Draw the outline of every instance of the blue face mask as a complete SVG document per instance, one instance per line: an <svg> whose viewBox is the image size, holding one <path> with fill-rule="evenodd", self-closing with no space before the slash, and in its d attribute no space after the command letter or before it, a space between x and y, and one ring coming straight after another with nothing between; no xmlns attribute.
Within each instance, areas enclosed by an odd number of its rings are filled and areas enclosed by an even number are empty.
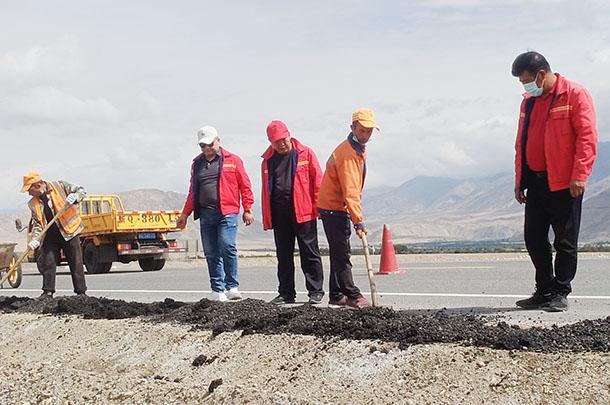
<svg viewBox="0 0 610 405"><path fill-rule="evenodd" d="M543 87L538 87L536 83L536 80L538 76L537 74L536 77L533 82L525 83L523 85L524 89L530 96L535 97L542 95L543 91ZM543 82L544 84L544 79Z"/></svg>

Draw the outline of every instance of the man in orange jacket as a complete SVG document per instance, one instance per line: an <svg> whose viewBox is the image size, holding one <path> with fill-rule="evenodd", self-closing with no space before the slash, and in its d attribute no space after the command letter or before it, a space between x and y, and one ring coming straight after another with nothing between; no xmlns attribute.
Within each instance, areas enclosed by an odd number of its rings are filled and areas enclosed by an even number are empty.
<svg viewBox="0 0 610 405"><path fill-rule="evenodd" d="M68 263L74 288L74 292L78 295L84 295L87 289L85 280L81 245L79 235L83 228L79 214L78 205L86 193L83 187L73 185L64 181L47 182L42 179L40 174L36 172L28 172L23 177L23 185L21 191L32 196L28 204L32 215L32 234L28 247L33 250L40 248L37 259L43 278L42 294L39 298L52 298L55 290L57 258L62 249ZM42 229L62 210L64 211L41 238Z"/></svg>
<svg viewBox="0 0 610 405"><path fill-rule="evenodd" d="M294 259L295 237L298 243L301 265L305 278L310 304L320 304L324 296L323 285L323 273L317 235L317 198L322 176L318 160L313 150L291 137L288 129L282 121L274 120L267 127L267 136L271 144L262 156L263 160L261 167L262 187L261 194L263 229L273 229L278 264L277 273L279 282L278 295L270 302L279 305L295 302L296 296L294 274L295 270Z"/></svg>
<svg viewBox="0 0 610 405"><path fill-rule="evenodd" d="M350 246L349 239L351 234L350 219L358 236L362 238L367 232L363 222L361 203L361 195L366 174L366 144L369 140L374 129L379 129L375 121L373 111L367 108L357 109L352 115L351 132L346 139L333 152L327 161L318 199L318 208L329 244L330 258L329 307L342 307L347 306L359 309L371 306L354 283L351 270L352 266L350 259Z"/></svg>
<svg viewBox="0 0 610 405"><path fill-rule="evenodd" d="M236 155L221 147L217 130L211 126L204 126L198 132L198 144L202 152L194 158L191 168L189 192L176 227L184 228L188 216L193 212L195 220L200 219L200 232L209 274L212 293L211 299L218 301L236 300L242 298L238 288L236 235L237 237L237 219L240 209L240 200L244 210L242 218L247 227L254 221L252 206L254 201L250 181L241 159Z"/></svg>
<svg viewBox="0 0 610 405"><path fill-rule="evenodd" d="M536 271L536 292L529 298L517 301L515 305L527 309L543 309L549 311L565 311L568 307L567 295L572 292L571 283L576 274L578 241L583 195L587 178L591 172L596 154L597 135L594 109L591 97L587 90L580 85L552 72L549 64L542 54L531 51L518 56L512 64L512 75L519 78L526 92L522 101L515 149L515 198L521 204L525 203L525 218L524 233L526 246ZM554 267L548 229L552 227L555 236L554 245L556 253Z"/></svg>

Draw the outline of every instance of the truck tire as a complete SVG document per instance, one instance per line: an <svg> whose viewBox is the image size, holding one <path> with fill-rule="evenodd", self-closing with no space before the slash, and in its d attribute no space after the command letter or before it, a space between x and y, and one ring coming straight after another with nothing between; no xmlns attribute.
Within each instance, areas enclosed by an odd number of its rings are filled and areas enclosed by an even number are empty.
<svg viewBox="0 0 610 405"><path fill-rule="evenodd" d="M21 264L19 264L15 270L8 279L9 285L13 288L18 288L20 285L22 281L22 271ZM14 253L12 258L10 262L9 268L15 264L19 258L17 254Z"/></svg>
<svg viewBox="0 0 610 405"><path fill-rule="evenodd" d="M158 271L162 269L164 267L165 263L165 259L144 258L142 259L138 259L138 264L139 262L140 268L144 271Z"/></svg>
<svg viewBox="0 0 610 405"><path fill-rule="evenodd" d="M99 248L92 243L85 244L83 255L83 259L87 272L87 273L94 274L106 273L109 272L112 266L112 262L108 263L100 262L100 255Z"/></svg>

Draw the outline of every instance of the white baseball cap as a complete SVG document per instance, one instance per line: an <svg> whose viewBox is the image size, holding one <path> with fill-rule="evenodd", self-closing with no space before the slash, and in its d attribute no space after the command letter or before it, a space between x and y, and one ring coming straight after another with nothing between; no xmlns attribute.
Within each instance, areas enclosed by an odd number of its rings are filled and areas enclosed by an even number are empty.
<svg viewBox="0 0 610 405"><path fill-rule="evenodd" d="M203 126L203 127L199 129L197 133L198 139L198 144L207 144L209 145L213 143L216 138L218 138L218 134L217 129L211 126Z"/></svg>

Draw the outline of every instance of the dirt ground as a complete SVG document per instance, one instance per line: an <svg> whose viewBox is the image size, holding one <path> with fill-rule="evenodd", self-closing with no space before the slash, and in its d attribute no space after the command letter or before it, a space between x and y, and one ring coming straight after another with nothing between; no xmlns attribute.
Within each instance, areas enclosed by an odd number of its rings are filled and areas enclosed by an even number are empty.
<svg viewBox="0 0 610 405"><path fill-rule="evenodd" d="M42 302L26 298L0 297L0 316L0 403L279 403L502 403L610 403L610 318L548 328L521 328L488 318L465 315L448 315L442 312L421 313L383 309L355 311L311 307L279 308L255 299L223 304L204 300L190 304L170 300L149 304L85 297L58 298Z"/></svg>

